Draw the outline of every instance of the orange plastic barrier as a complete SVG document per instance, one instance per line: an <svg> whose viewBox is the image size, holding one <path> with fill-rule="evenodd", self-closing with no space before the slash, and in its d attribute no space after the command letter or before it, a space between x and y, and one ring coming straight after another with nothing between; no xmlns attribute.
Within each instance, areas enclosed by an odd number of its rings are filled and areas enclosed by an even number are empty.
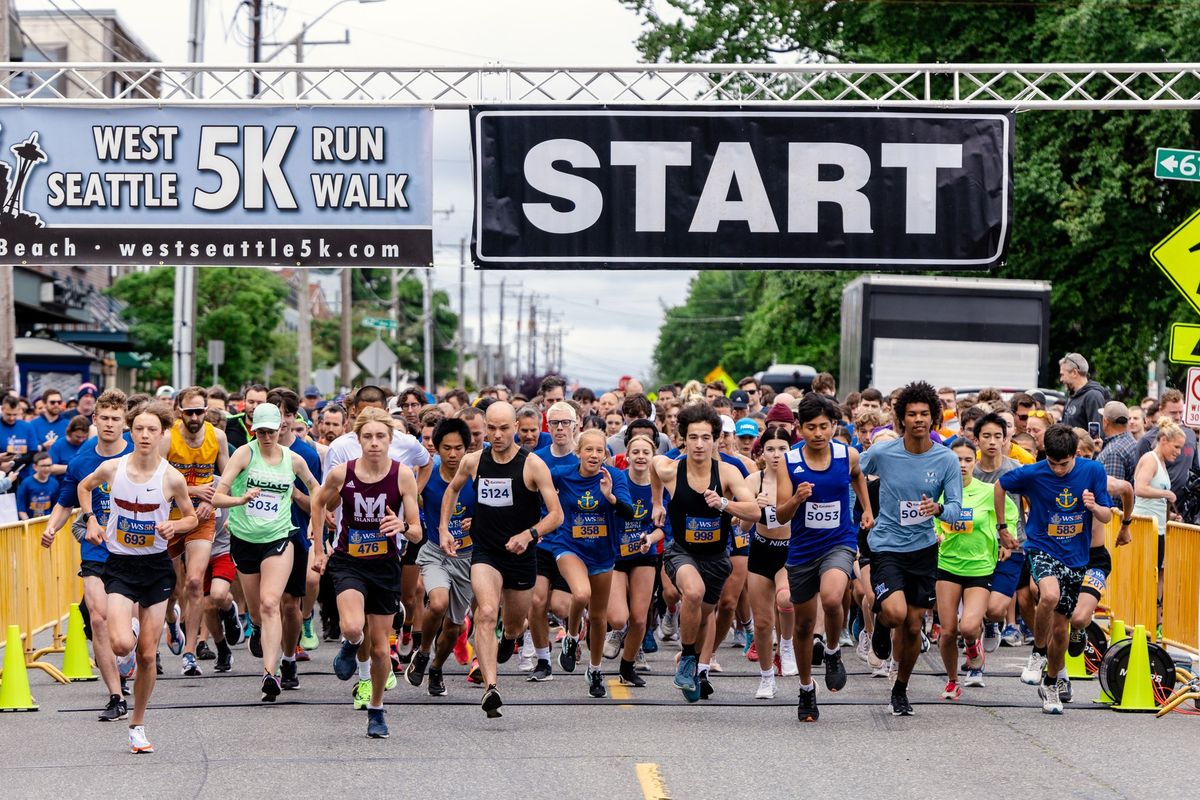
<svg viewBox="0 0 1200 800"><path fill-rule="evenodd" d="M1200 527L1177 523L1168 523L1165 545L1163 616L1163 638L1166 643L1195 654L1200 654Z"/></svg>

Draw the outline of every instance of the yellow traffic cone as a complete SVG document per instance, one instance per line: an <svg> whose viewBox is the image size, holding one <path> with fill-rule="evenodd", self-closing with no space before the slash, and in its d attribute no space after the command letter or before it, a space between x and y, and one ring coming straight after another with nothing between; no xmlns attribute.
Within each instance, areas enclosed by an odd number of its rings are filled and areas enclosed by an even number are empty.
<svg viewBox="0 0 1200 800"><path fill-rule="evenodd" d="M1144 625L1136 625L1130 646L1124 684L1119 703L1110 707L1115 710L1129 712L1156 712L1158 707L1155 697L1153 680L1150 671L1150 665L1146 631Z"/></svg>
<svg viewBox="0 0 1200 800"><path fill-rule="evenodd" d="M1096 676L1088 672L1083 654L1072 658L1068 652L1065 656L1065 665L1068 676L1071 680L1094 680Z"/></svg>
<svg viewBox="0 0 1200 800"><path fill-rule="evenodd" d="M71 603L69 609L67 635L63 659L62 673L71 681L92 681L97 680L98 676L93 670L88 651L81 612L77 603Z"/></svg>
<svg viewBox="0 0 1200 800"><path fill-rule="evenodd" d="M1117 619L1111 621L1109 633L1109 647L1129 637L1124 624L1122 620Z"/></svg>
<svg viewBox="0 0 1200 800"><path fill-rule="evenodd" d="M3 680L0 684L0 712L17 711L38 711L38 706L31 694L19 627L15 625L8 625L4 662Z"/></svg>

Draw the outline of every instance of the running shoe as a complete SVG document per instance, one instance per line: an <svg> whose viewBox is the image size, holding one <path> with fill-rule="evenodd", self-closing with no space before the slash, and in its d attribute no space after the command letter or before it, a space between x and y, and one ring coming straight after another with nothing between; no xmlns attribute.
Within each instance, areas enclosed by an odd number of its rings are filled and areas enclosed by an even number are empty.
<svg viewBox="0 0 1200 800"><path fill-rule="evenodd" d="M927 637L931 644L936 644L939 642L941 634L941 628L940 623L934 622L931 626L930 631Z"/></svg>
<svg viewBox="0 0 1200 800"><path fill-rule="evenodd" d="M879 661L878 665L872 668L871 675L873 677L888 677L892 669L893 661L890 658Z"/></svg>
<svg viewBox="0 0 1200 800"><path fill-rule="evenodd" d="M534 668L527 680L529 682L543 682L553 680L553 675L550 661L543 659L538 659Z"/></svg>
<svg viewBox="0 0 1200 800"><path fill-rule="evenodd" d="M831 692L836 693L845 687L847 680L847 674L842 659L840 648L833 653L823 653L825 672L825 682L827 689Z"/></svg>
<svg viewBox="0 0 1200 800"><path fill-rule="evenodd" d="M796 662L794 646L792 640L788 639L781 639L779 645L779 651L780 671L782 676L793 676L798 675L798 667ZM822 646L822 653L825 651Z"/></svg>
<svg viewBox="0 0 1200 800"><path fill-rule="evenodd" d="M298 662L309 662L311 658L308 652L300 646L297 646L294 653L294 659Z"/></svg>
<svg viewBox="0 0 1200 800"><path fill-rule="evenodd" d="M742 628L735 627L732 638L731 647L737 647L745 650L747 644L747 637L745 632Z"/></svg>
<svg viewBox="0 0 1200 800"><path fill-rule="evenodd" d="M756 653L754 631L752 627L747 629L746 634L744 648L743 647L744 653L748 654L754 648ZM755 658L749 660L756 660L756 656Z"/></svg>
<svg viewBox="0 0 1200 800"><path fill-rule="evenodd" d="M418 649L414 654L405 671L405 677L410 685L417 687L421 685L430 661L430 657L428 653L422 652Z"/></svg>
<svg viewBox="0 0 1200 800"><path fill-rule="evenodd" d="M368 709L368 714L367 737L372 738L383 739L388 738L389 734L388 728L385 721L385 713L384 709Z"/></svg>
<svg viewBox="0 0 1200 800"><path fill-rule="evenodd" d="M782 676L782 664L779 652L776 650L772 661L774 674L778 676Z"/></svg>
<svg viewBox="0 0 1200 800"><path fill-rule="evenodd" d="M922 630L921 636L921 640L920 651L922 654L926 653L930 650L931 646L931 642L929 637Z"/></svg>
<svg viewBox="0 0 1200 800"><path fill-rule="evenodd" d="M154 751L153 747L149 742L146 736L144 726L138 725L129 727L129 733L130 749L132 754L152 754Z"/></svg>
<svg viewBox="0 0 1200 800"><path fill-rule="evenodd" d="M385 691L389 691L395 688L397 684L397 679L395 673L389 670L387 678L385 682Z"/></svg>
<svg viewBox="0 0 1200 800"><path fill-rule="evenodd" d="M907 691L893 686L890 699L891 713L894 716L912 716L915 712L907 697Z"/></svg>
<svg viewBox="0 0 1200 800"><path fill-rule="evenodd" d="M132 695L132 692L128 684L128 680L125 678L121 678L120 682L120 686L122 697L128 697Z"/></svg>
<svg viewBox="0 0 1200 800"><path fill-rule="evenodd" d="M645 686L646 682L637 672L636 663L632 665L622 664L619 670L618 677L621 685L630 686L641 688Z"/></svg>
<svg viewBox="0 0 1200 800"><path fill-rule="evenodd" d="M224 649L218 649L217 659L214 666L214 672L221 673L232 671L232 652L227 645Z"/></svg>
<svg viewBox="0 0 1200 800"><path fill-rule="evenodd" d="M709 678L709 670L698 671L697 678L697 682L699 689L700 699L707 700L714 694L714 688Z"/></svg>
<svg viewBox="0 0 1200 800"><path fill-rule="evenodd" d="M984 626L982 641L985 652L989 653L994 652L998 649L1001 639L1001 630L998 623L986 622Z"/></svg>
<svg viewBox="0 0 1200 800"><path fill-rule="evenodd" d="M1030 685L1036 685L1041 683L1043 675L1047 662L1047 656L1035 652L1030 654L1028 661L1021 674L1020 678L1021 682Z"/></svg>
<svg viewBox="0 0 1200 800"><path fill-rule="evenodd" d="M322 619L322 636L325 642L338 642L342 638L339 625L337 621L330 619Z"/></svg>
<svg viewBox="0 0 1200 800"><path fill-rule="evenodd" d="M562 642L558 657L558 664L564 671L569 673L574 672L577 662L579 646L577 640L573 637L569 636L565 636Z"/></svg>
<svg viewBox="0 0 1200 800"><path fill-rule="evenodd" d="M658 644L654 636L653 629L648 628L644 636L640 650L641 651L652 654L658 652Z"/></svg>
<svg viewBox="0 0 1200 800"><path fill-rule="evenodd" d="M859 634L858 645L856 649L856 654L862 662L868 662L871 646L869 634L863 629Z"/></svg>
<svg viewBox="0 0 1200 800"><path fill-rule="evenodd" d="M428 671L428 692L430 696L445 696L447 692L442 670L431 666Z"/></svg>
<svg viewBox="0 0 1200 800"><path fill-rule="evenodd" d="M1043 681L1039 683L1039 695L1043 702L1042 707L1043 713L1053 715L1059 715L1063 714L1063 705L1060 695L1057 681L1048 684Z"/></svg>
<svg viewBox="0 0 1200 800"><path fill-rule="evenodd" d="M262 691L262 702L274 702L282 690L280 679L276 676L272 674L263 674L261 687Z"/></svg>
<svg viewBox="0 0 1200 800"><path fill-rule="evenodd" d="M646 660L645 653L642 649L639 649L635 658L634 665L634 669L639 672L650 672L651 668Z"/></svg>
<svg viewBox="0 0 1200 800"><path fill-rule="evenodd" d="M169 621L166 622L168 647L173 655L181 655L185 643L184 634L177 618L175 622ZM177 616L180 612L177 604L174 608Z"/></svg>
<svg viewBox="0 0 1200 800"><path fill-rule="evenodd" d="M962 693L962 687L956 680L950 680L947 683L941 695L943 699L950 700L957 700L961 699Z"/></svg>
<svg viewBox="0 0 1200 800"><path fill-rule="evenodd" d="M891 655L892 646L891 639L891 629L881 624L877 615L876 617L871 640L871 648L876 657L882 661L886 661Z"/></svg>
<svg viewBox="0 0 1200 800"><path fill-rule="evenodd" d="M156 652L156 662L155 664L156 676L162 676L164 673L161 660L161 653Z"/></svg>
<svg viewBox="0 0 1200 800"><path fill-rule="evenodd" d="M1023 637L1019 629L1014 625L1006 625L1001 635L1001 645L1008 647L1018 647L1023 645Z"/></svg>
<svg viewBox="0 0 1200 800"><path fill-rule="evenodd" d="M479 665L478 659L473 659L467 675L466 680L469 684L483 686L483 677L481 669Z"/></svg>
<svg viewBox="0 0 1200 800"><path fill-rule="evenodd" d="M586 674L589 684L589 695L594 698L603 698L607 696L607 691L604 682L603 674L600 670L588 667Z"/></svg>
<svg viewBox="0 0 1200 800"><path fill-rule="evenodd" d="M613 630L607 633L605 638L605 642L603 648L603 657L606 659L615 659L622 651L626 632Z"/></svg>
<svg viewBox="0 0 1200 800"><path fill-rule="evenodd" d="M719 673L723 672L723 668L716 658L714 656L710 661L709 670L714 673Z"/></svg>
<svg viewBox="0 0 1200 800"><path fill-rule="evenodd" d="M502 635L498 641L497 650L497 664L506 664L515 653L518 648L519 641L506 638Z"/></svg>
<svg viewBox="0 0 1200 800"><path fill-rule="evenodd" d="M679 629L678 607L676 609L668 611L661 619L659 629L659 638L664 641L670 641L674 640L678 637Z"/></svg>
<svg viewBox="0 0 1200 800"><path fill-rule="evenodd" d="M372 682L368 679L359 679L352 693L353 701L353 706L355 710L361 710L366 709L370 702L372 693Z"/></svg>
<svg viewBox="0 0 1200 800"><path fill-rule="evenodd" d="M248 648L252 655L256 658L263 658L263 653L261 643L261 630L257 626L252 629L249 637Z"/></svg>
<svg viewBox="0 0 1200 800"><path fill-rule="evenodd" d="M1087 638L1085 630L1078 630L1072 627L1070 632L1067 650L1068 655L1073 658L1081 656L1086 648Z"/></svg>
<svg viewBox="0 0 1200 800"><path fill-rule="evenodd" d="M309 616L304 619L302 623L302 633L299 642L300 647L307 651L315 651L320 646L320 639L316 634L314 628L314 612L310 612Z"/></svg>
<svg viewBox="0 0 1200 800"><path fill-rule="evenodd" d="M501 709L503 703L495 685L491 685L485 691L481 701L481 706L488 718L497 718L502 716Z"/></svg>
<svg viewBox="0 0 1200 800"><path fill-rule="evenodd" d="M532 671L536 663L536 659L534 656L528 655L522 650L518 657L518 670L522 672L528 672Z"/></svg>
<svg viewBox="0 0 1200 800"><path fill-rule="evenodd" d="M847 629L843 629L841 636L839 638L839 646L844 647L854 647L856 643L855 636Z"/></svg>
<svg viewBox="0 0 1200 800"><path fill-rule="evenodd" d="M473 648L468 640L472 624L469 616L464 625L462 630L456 639L453 651L454 656L460 665L465 666L470 663L473 656Z"/></svg>
<svg viewBox="0 0 1200 800"><path fill-rule="evenodd" d="M776 695L776 681L773 673L768 675L762 675L760 678L760 683L755 695L755 699L774 699Z"/></svg>
<svg viewBox="0 0 1200 800"><path fill-rule="evenodd" d="M136 671L136 646L129 654L117 658L116 661L120 678L124 681L131 678Z"/></svg>
<svg viewBox="0 0 1200 800"><path fill-rule="evenodd" d="M1017 624L1023 639L1023 644L1032 644L1035 638L1033 633L1026 625L1023 620Z"/></svg>
<svg viewBox="0 0 1200 800"><path fill-rule="evenodd" d="M216 656L215 652L209 647L206 641L201 641L197 643L196 656L197 660L215 660Z"/></svg>
<svg viewBox="0 0 1200 800"><path fill-rule="evenodd" d="M890 687L894 685L898 677L898 662L894 659L889 659L888 666L889 664L888 678Z"/></svg>
<svg viewBox="0 0 1200 800"><path fill-rule="evenodd" d="M696 676L698 660L696 656L684 656L679 659L674 678L674 686L685 692L685 697L688 692L696 692L696 699L699 699L699 690L696 684Z"/></svg>
<svg viewBox="0 0 1200 800"><path fill-rule="evenodd" d="M798 703L797 710L798 720L802 722L816 722L819 718L819 710L817 704L815 683L812 688L808 690L801 688L798 695Z"/></svg>
<svg viewBox="0 0 1200 800"><path fill-rule="evenodd" d="M966 670L963 678L962 685L966 687L981 688L985 687L984 678L984 674L982 669Z"/></svg>
<svg viewBox="0 0 1200 800"><path fill-rule="evenodd" d="M338 652L333 659L333 666L335 674L339 680L345 681L353 677L357 669L357 662L356 655L359 645L343 639ZM252 646L254 641L252 636L251 640ZM253 654L253 645L250 650Z"/></svg>
<svg viewBox="0 0 1200 800"><path fill-rule="evenodd" d="M984 651L979 641L975 641L964 649L965 661L965 670L983 669L985 662L985 658Z"/></svg>
<svg viewBox="0 0 1200 800"><path fill-rule="evenodd" d="M280 665L280 685L282 689L289 690L299 689L300 683L298 676L298 670L296 661L281 660Z"/></svg>
<svg viewBox="0 0 1200 800"><path fill-rule="evenodd" d="M825 641L822 635L818 634L813 636L812 645L812 657L811 664L819 664L821 663L825 647Z"/></svg>
<svg viewBox="0 0 1200 800"><path fill-rule="evenodd" d="M751 663L758 661L758 654L757 643L752 641L749 646L745 654L748 661L753 662Z"/></svg>
<svg viewBox="0 0 1200 800"><path fill-rule="evenodd" d="M197 660L195 655L191 653L183 653L181 660L181 673L186 676L193 677L200 676L202 673L198 665Z"/></svg>
<svg viewBox="0 0 1200 800"><path fill-rule="evenodd" d="M1073 691L1070 679L1065 677L1061 677L1056 680L1056 685L1059 697L1062 703L1071 703L1073 700Z"/></svg>
<svg viewBox="0 0 1200 800"><path fill-rule="evenodd" d="M244 634L244 630L242 621L236 601L234 601L228 610L219 613L220 620L225 636L225 640L228 645L233 646L238 644L242 641Z"/></svg>
<svg viewBox="0 0 1200 800"><path fill-rule="evenodd" d="M127 702L121 697L117 695L111 695L105 708L98 716L99 721L106 722L126 719L128 715L128 709Z"/></svg>

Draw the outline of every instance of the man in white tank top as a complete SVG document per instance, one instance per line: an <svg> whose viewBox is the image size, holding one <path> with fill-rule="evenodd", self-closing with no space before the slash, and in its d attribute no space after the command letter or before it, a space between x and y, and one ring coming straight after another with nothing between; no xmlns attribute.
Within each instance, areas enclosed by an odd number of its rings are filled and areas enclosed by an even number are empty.
<svg viewBox="0 0 1200 800"><path fill-rule="evenodd" d="M87 540L95 544L106 542L112 563L106 563L103 578L107 594L112 650L119 658L137 649L137 669L129 731L131 753L153 753L144 731L144 715L156 681L156 652L163 629L167 602L175 589L176 574L167 550L169 539L193 530L199 522L188 497L186 479L160 455L160 444L174 417L166 404L154 403L131 410L127 418L134 447L130 454L103 463L78 485L79 505L88 522ZM106 529L102 529L92 514L92 490L106 484L110 487L111 509ZM169 520L172 502L184 513L180 519ZM139 634L134 632L132 620L135 603L138 607Z"/></svg>

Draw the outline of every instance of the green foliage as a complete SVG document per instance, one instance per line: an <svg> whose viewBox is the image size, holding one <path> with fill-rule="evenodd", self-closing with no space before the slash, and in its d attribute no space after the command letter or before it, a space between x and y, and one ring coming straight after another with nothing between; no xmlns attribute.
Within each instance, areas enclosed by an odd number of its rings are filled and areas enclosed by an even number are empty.
<svg viewBox="0 0 1200 800"><path fill-rule="evenodd" d="M1163 349L1169 323L1195 316L1149 261L1148 250L1195 209L1200 193L1194 185L1155 181L1151 163L1156 146L1188 146L1200 137L1200 118L1185 112L1034 112L1017 115L1014 167L1014 223L1008 262L993 273L997 277L1042 279L1053 283L1050 362L1069 349L1087 354L1096 377L1109 385L1140 386L1148 363ZM801 60L882 63L1190 62L1190 38L1200 21L1200 3L1159 3L1140 0L1046 0L1023 3L832 0L828 2L667 0L671 15L657 14L653 0L621 0L641 15L645 25L637 45L648 61L739 63L769 62L783 52ZM799 361L836 372L841 288L854 275L789 272L744 279L760 288L738 332L722 329L720 344L673 331L670 315L661 332L655 361L666 378L720 356L760 369L772 360ZM1197 91L1197 80L1185 77L1184 93ZM706 352L690 353L691 346L708 348ZM696 280L692 293L706 282Z"/></svg>

